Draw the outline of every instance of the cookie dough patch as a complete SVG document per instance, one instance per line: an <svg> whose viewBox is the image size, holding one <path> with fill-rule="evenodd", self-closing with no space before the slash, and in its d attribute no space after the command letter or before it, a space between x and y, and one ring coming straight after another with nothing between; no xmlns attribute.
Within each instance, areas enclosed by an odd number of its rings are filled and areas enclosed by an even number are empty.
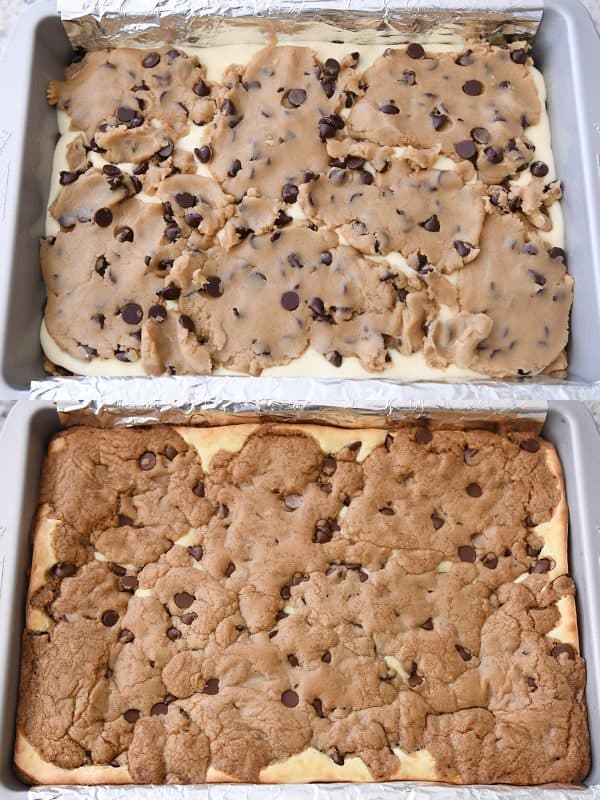
<svg viewBox="0 0 600 800"><path fill-rule="evenodd" d="M361 167L356 169L351 155L340 167L334 167L324 176L302 187L302 205L307 215L316 217L329 227L337 228L346 241L361 252L384 255L392 251L400 251L404 256L415 255L422 269L428 261L442 271L451 271L477 256L479 240L484 217L483 186L477 183L465 184L457 172L444 170L413 171L406 160L396 159L386 163L386 170L375 175Z"/></svg>
<svg viewBox="0 0 600 800"><path fill-rule="evenodd" d="M468 159L475 162L482 180L488 183L498 183L533 161L533 148L527 139L526 128L539 120L540 107L535 85L529 72L530 60L523 48L497 49L480 45L471 45L462 53L426 53L420 45L409 45L408 48L392 48L367 69L361 79L365 93L353 104L347 124L348 133L356 139L366 139L381 145L413 145L427 148L439 145L443 153L457 160Z"/></svg>
<svg viewBox="0 0 600 800"><path fill-rule="evenodd" d="M563 250L547 248L538 235L513 216L494 213L486 218L480 244L480 253L477 260L460 271L457 286L460 312L446 321L436 320L430 328L425 350L432 364L454 363L476 370L484 369L489 374L497 376L532 374L556 360L566 346L573 282L566 272ZM508 254L513 266L509 272L501 266L503 253Z"/></svg>

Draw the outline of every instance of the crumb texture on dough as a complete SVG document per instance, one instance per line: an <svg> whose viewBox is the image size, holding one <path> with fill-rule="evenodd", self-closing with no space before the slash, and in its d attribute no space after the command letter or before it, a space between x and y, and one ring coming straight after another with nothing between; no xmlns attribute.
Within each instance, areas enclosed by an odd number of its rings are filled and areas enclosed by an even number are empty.
<svg viewBox="0 0 600 800"><path fill-rule="evenodd" d="M273 781L426 779L470 784L580 782L588 772L589 752L584 694L585 668L577 643L573 584L566 571L567 518L558 460L550 443L526 435L407 428L392 432L322 430L317 440L314 426L263 425L188 431L167 426L122 429L70 428L54 438L43 468L29 619L46 623L24 630L16 757L17 769L34 783L199 783L218 780Z"/></svg>
<svg viewBox="0 0 600 800"><path fill-rule="evenodd" d="M217 81L208 79L207 65L216 48L194 54L166 47L151 52L126 48L90 53L67 69L65 81L52 81L47 97L70 122L57 148L46 238L41 243L41 263L48 294L42 339L48 358L84 374L204 374L224 370L257 375L271 369L330 374L349 362L358 376L419 377L501 377L564 372L573 282L567 274L561 236L550 242L562 190L549 153L536 151L534 131L547 127L547 118L528 48L517 42L504 48L478 43L454 53L416 45L382 48L372 64L334 44L336 57L325 58L309 46L271 46L254 51L240 65L230 64Z"/></svg>

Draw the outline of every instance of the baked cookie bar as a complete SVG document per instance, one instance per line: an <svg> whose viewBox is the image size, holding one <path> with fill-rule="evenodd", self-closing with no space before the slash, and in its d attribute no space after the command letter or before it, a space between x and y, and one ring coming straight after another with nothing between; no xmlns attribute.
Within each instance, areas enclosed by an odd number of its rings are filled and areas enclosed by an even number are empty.
<svg viewBox="0 0 600 800"><path fill-rule="evenodd" d="M320 44L101 51L90 53L67 69L66 81L52 81L47 99L59 109L60 129L41 264L48 295L41 341L49 361L76 374L258 374L321 377L455 378L504 377L564 372L572 283L566 269L560 205L562 188L554 173L543 80L522 42L499 47L480 42L460 45L356 46Z"/></svg>
<svg viewBox="0 0 600 800"><path fill-rule="evenodd" d="M216 428L65 429L51 441L42 474L23 647L15 761L24 780L40 784L80 784L428 780L475 784L532 784L581 782L589 769L584 663L579 651L573 584L567 566L567 510L560 464L552 444L527 434L405 428L395 431L338 429L306 425L244 425Z"/></svg>

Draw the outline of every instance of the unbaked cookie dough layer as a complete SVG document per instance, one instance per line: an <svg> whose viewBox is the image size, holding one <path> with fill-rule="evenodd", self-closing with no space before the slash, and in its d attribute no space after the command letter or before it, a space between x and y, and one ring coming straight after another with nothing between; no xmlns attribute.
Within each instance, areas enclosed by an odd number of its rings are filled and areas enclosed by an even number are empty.
<svg viewBox="0 0 600 800"><path fill-rule="evenodd" d="M61 138L57 147L41 266L49 295L40 339L49 362L77 374L112 375L240 373L324 377L427 379L466 379L564 372L572 282L566 272L560 203L561 188L554 171L543 79L519 42L502 49L481 44L385 46L363 45L350 54L346 45L307 41L306 46L254 46L111 51L90 54L67 70L67 81L51 83L47 97L59 107Z"/></svg>
<svg viewBox="0 0 600 800"><path fill-rule="evenodd" d="M306 425L244 425L210 429L160 426L136 429L70 428L52 439L42 473L24 637L15 754L16 769L30 783L75 784L428 780L478 784L492 783L527 784L581 782L589 767L584 664L579 652L574 593L567 562L567 511L560 462L551 444L524 434L501 435L483 431L346 430Z"/></svg>

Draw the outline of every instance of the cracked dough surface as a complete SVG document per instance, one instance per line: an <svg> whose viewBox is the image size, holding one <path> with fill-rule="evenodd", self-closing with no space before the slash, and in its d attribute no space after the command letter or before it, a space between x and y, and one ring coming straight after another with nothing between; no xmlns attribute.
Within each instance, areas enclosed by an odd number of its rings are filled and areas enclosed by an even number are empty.
<svg viewBox="0 0 600 800"><path fill-rule="evenodd" d="M216 428L67 429L52 439L42 474L24 638L15 758L19 773L34 783L196 783L231 780L253 782L419 779L467 783L579 783L587 774L589 759L584 691L585 667L579 652L573 586L567 567L567 512L560 464L552 444L526 434L404 428L393 432L289 425L245 425Z"/></svg>
<svg viewBox="0 0 600 800"><path fill-rule="evenodd" d="M48 356L62 366L84 374L204 374L227 371L257 374L285 368L330 375L351 362L360 375L399 377L412 361L416 377L504 377L564 371L572 282L566 271L564 250L550 242L561 186L535 149L545 112L529 54L519 42L503 48L478 43L453 52L413 45L390 48L362 64L362 48L327 58L310 47L282 45L255 49L217 73L209 64L214 51L120 49L91 53L67 69L66 80L51 82L47 99L69 117L70 127L49 212L56 231L41 243L42 272L49 293L41 339ZM495 296L474 298L468 286L511 285L512 305ZM529 252L510 243L536 247L535 268ZM493 246L501 257L485 258Z"/></svg>

